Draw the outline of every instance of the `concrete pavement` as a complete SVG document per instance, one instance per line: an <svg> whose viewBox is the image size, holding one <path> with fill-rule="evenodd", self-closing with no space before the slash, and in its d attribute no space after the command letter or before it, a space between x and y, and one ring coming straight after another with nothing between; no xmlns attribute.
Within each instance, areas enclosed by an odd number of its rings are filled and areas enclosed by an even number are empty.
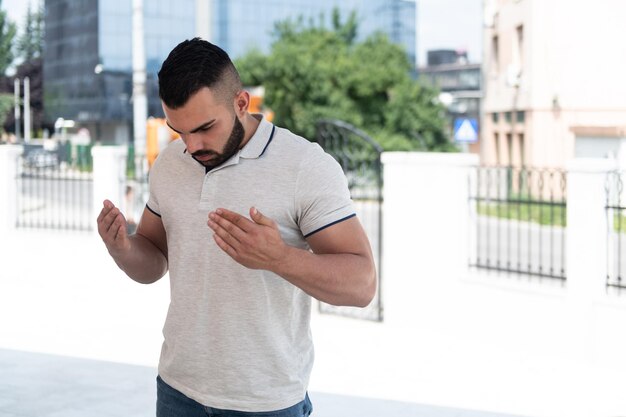
<svg viewBox="0 0 626 417"><path fill-rule="evenodd" d="M0 349L0 417L151 417L155 415L156 387L155 382L156 368L19 351ZM312 392L310 396L314 405L314 416L327 417L379 417L384 416L407 417L498 417L503 415L441 407L437 407L371 398L363 398Z"/></svg>

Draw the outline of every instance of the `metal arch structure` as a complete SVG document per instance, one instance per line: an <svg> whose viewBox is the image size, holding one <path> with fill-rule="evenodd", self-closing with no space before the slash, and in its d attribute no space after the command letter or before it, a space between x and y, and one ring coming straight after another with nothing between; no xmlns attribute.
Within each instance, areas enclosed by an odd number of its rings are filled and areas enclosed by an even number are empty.
<svg viewBox="0 0 626 417"><path fill-rule="evenodd" d="M379 144L364 132L349 124L340 120L324 119L318 122L316 128L316 140L324 150L336 159L341 166L347 178L350 192L357 214L369 238L376 264L378 285L375 297L368 307L362 309L350 307L339 307L321 303L319 308L322 313L336 314L361 319L381 322L383 318L383 308L381 287L382 277L382 255L383 251L382 238L383 182L381 156L383 149Z"/></svg>

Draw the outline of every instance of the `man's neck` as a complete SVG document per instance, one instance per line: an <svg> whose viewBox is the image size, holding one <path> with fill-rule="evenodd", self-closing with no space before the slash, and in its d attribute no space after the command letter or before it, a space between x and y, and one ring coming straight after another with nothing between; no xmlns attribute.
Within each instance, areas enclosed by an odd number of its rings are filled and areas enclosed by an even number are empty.
<svg viewBox="0 0 626 417"><path fill-rule="evenodd" d="M239 148L242 149L248 142L255 133L261 121L261 115L254 115L250 113L246 112L242 123L244 130L244 138Z"/></svg>

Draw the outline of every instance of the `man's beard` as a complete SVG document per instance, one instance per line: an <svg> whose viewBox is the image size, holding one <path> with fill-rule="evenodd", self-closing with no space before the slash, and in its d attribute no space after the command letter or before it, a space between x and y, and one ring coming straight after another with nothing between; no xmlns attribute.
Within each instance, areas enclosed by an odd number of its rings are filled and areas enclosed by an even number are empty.
<svg viewBox="0 0 626 417"><path fill-rule="evenodd" d="M198 162L210 169L217 167L232 157L238 150L244 138L245 134L243 126L237 117L235 116L233 128L229 137L221 153L208 150L199 150L190 155ZM204 155L215 155L215 157L205 162L201 161L196 158Z"/></svg>

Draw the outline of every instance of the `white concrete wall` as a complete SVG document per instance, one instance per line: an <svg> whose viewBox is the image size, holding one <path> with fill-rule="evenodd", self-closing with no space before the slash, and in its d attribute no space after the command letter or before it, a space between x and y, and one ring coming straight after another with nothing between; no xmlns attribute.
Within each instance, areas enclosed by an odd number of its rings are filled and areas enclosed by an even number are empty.
<svg viewBox="0 0 626 417"><path fill-rule="evenodd" d="M106 198L111 201L124 212L126 208L125 203L126 167L127 147L123 146L92 146L93 168L93 202L94 214L99 213L103 206L103 202ZM97 230L96 225L93 230Z"/></svg>
<svg viewBox="0 0 626 417"><path fill-rule="evenodd" d="M16 178L18 174L18 167L19 159L23 151L22 145L4 145L0 147L0 236L10 231L15 228L16 220Z"/></svg>

